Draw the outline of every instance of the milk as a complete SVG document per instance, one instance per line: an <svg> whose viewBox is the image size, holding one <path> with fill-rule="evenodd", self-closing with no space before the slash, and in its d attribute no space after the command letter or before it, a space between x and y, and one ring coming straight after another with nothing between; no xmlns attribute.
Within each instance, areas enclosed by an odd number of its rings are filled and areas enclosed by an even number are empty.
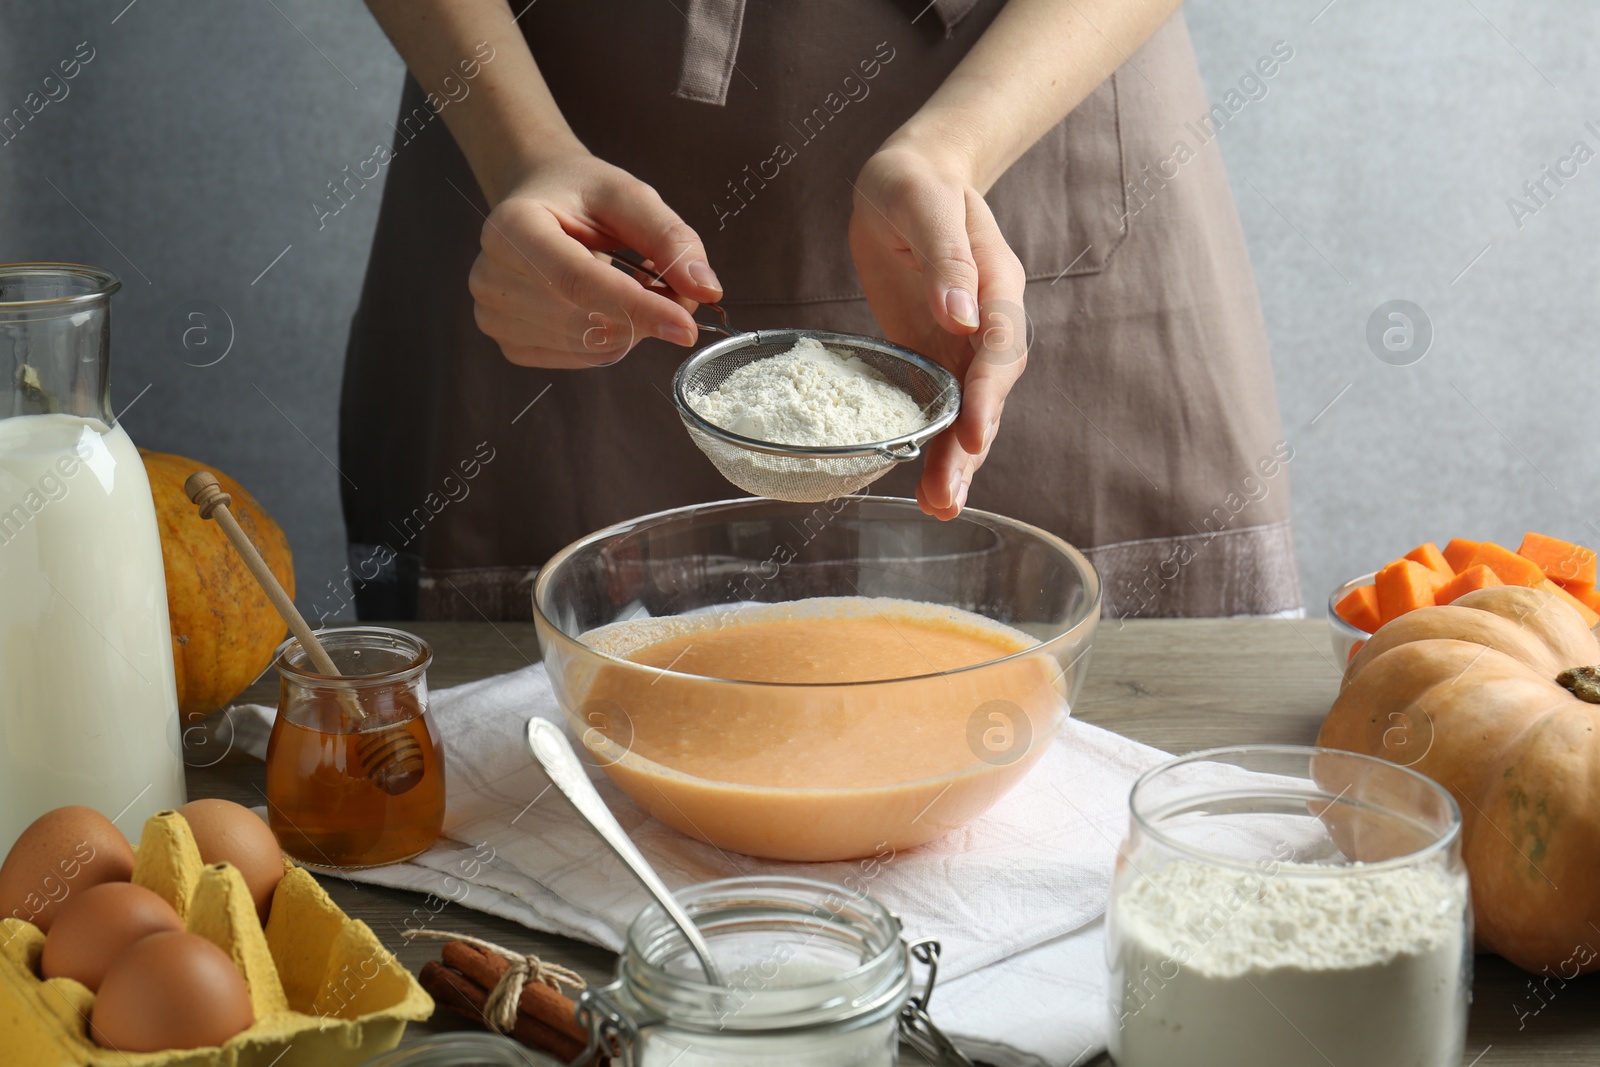
<svg viewBox="0 0 1600 1067"><path fill-rule="evenodd" d="M174 672L160 541L147 476L139 454L122 427L63 413L0 418L0 855L37 815L64 804L88 805L108 816L134 842L149 814L184 803L185 795Z"/></svg>

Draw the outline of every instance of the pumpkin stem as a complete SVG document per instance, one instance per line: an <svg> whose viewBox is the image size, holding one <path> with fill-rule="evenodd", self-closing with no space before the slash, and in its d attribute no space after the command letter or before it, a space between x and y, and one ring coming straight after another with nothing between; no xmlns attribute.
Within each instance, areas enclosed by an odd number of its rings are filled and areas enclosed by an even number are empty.
<svg viewBox="0 0 1600 1067"><path fill-rule="evenodd" d="M1593 704L1600 704L1600 666L1582 666L1566 670L1557 676L1556 681L1580 699Z"/></svg>

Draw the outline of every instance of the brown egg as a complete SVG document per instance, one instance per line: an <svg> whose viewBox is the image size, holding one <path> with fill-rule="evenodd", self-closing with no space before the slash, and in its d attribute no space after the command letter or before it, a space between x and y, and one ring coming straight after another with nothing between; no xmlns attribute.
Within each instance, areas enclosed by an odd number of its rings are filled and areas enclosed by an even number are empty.
<svg viewBox="0 0 1600 1067"><path fill-rule="evenodd" d="M281 850L274 834L264 821L243 805L215 798L191 801L177 809L191 827L204 864L231 862L242 874L263 924L268 916L273 893L283 874Z"/></svg>
<svg viewBox="0 0 1600 1067"><path fill-rule="evenodd" d="M157 933L144 937L119 955L103 978L90 1017L90 1035L97 1044L127 1053L218 1046L253 1023L253 1012L243 976L226 953L210 941L196 934L178 931Z"/></svg>
<svg viewBox="0 0 1600 1067"><path fill-rule="evenodd" d="M125 949L144 937L159 932L184 930L184 924L170 905L154 891L132 883L106 882L69 897L57 914L45 942L41 962L43 978L68 977L78 980L91 990L97 990L108 968Z"/></svg>
<svg viewBox="0 0 1600 1067"><path fill-rule="evenodd" d="M132 876L134 851L112 822L98 811L84 806L67 806L48 811L30 824L16 840L0 868L0 918L13 917L29 921L46 934L61 906L71 895L105 882L126 881Z"/></svg>

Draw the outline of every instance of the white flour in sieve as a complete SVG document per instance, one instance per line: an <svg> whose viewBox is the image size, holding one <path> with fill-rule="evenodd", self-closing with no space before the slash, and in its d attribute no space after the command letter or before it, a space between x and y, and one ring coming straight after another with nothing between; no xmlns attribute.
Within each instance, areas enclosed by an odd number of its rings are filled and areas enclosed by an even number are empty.
<svg viewBox="0 0 1600 1067"><path fill-rule="evenodd" d="M783 353L757 360L736 369L714 390L687 399L695 411L712 424L741 436L773 444L810 447L856 445L888 440L909 434L927 425L929 420L911 396L887 381L861 359L831 351L815 338L804 337Z"/></svg>
<svg viewBox="0 0 1600 1067"><path fill-rule="evenodd" d="M1435 868L1406 868L1363 873L1317 874L1329 868L1297 863L1264 864L1259 872L1181 860L1139 876L1114 901L1117 942L1108 945L1112 964L1113 1055L1119 1067L1260 1067L1327 1063L1339 1067L1455 1067L1460 1063L1466 1016L1465 880Z"/></svg>

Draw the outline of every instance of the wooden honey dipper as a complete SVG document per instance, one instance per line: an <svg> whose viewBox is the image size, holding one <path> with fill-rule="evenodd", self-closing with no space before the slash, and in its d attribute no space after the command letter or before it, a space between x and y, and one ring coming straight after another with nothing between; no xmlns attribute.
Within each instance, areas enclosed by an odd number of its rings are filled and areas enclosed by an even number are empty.
<svg viewBox="0 0 1600 1067"><path fill-rule="evenodd" d="M198 507L201 518L216 520L256 580L301 645L316 670L326 677L343 676L230 510L232 499L211 472L202 470L191 474L185 483L185 492ZM401 726L367 732L357 744L357 756L365 773L386 793L399 796L414 787L426 773L421 745L410 731ZM338 700L355 723L365 722L367 715L354 688L337 687Z"/></svg>

